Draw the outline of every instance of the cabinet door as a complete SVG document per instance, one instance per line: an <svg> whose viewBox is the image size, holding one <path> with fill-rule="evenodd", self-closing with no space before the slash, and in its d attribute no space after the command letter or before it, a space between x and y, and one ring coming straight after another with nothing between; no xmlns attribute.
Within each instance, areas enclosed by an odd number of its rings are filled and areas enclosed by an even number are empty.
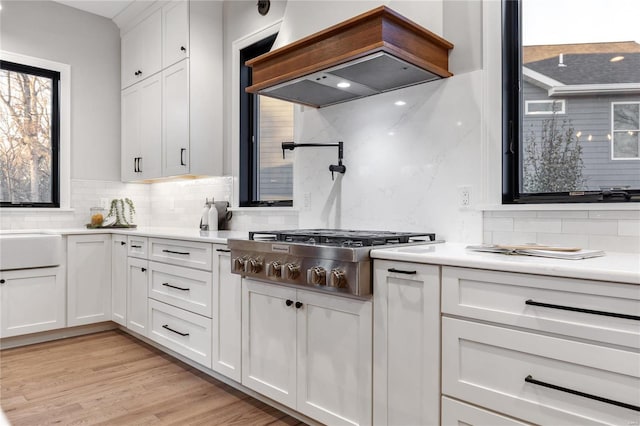
<svg viewBox="0 0 640 426"><path fill-rule="evenodd" d="M66 304L65 295L64 267L60 267L6 271L0 272L0 338L13 336L61 328L65 328L65 308Z"/></svg>
<svg viewBox="0 0 640 426"><path fill-rule="evenodd" d="M212 304L213 334L212 369L238 382L242 381L241 372L241 365L242 357L241 346L242 342L241 333L242 289L240 276L231 273L231 266L230 253L226 246L214 246L213 267L213 300Z"/></svg>
<svg viewBox="0 0 640 426"><path fill-rule="evenodd" d="M162 10L162 21L163 32L162 36L163 62L162 68L165 68L189 56L189 2L184 0L173 1L164 6Z"/></svg>
<svg viewBox="0 0 640 426"><path fill-rule="evenodd" d="M127 299L127 328L140 334L146 336L147 332L147 322L148 312L147 308L148 286L148 261L134 258L128 258L128 276Z"/></svg>
<svg viewBox="0 0 640 426"><path fill-rule="evenodd" d="M123 235L112 235L112 251L111 278L112 296L111 311L112 311L111 320L123 326L126 326L127 296L127 237Z"/></svg>
<svg viewBox="0 0 640 426"><path fill-rule="evenodd" d="M122 181L133 181L139 179L139 175L137 171L138 167L137 163L140 156L141 118L141 95L140 86L133 86L123 91L121 97L121 177Z"/></svg>
<svg viewBox="0 0 640 426"><path fill-rule="evenodd" d="M420 424L438 424L439 418L440 386L439 382L440 348L440 290L439 267L435 266L375 260L374 266L374 405L373 409L374 423L379 425Z"/></svg>
<svg viewBox="0 0 640 426"><path fill-rule="evenodd" d="M163 159L162 176L171 176L189 173L189 60L185 59L162 72L163 92L163 131L162 135Z"/></svg>
<svg viewBox="0 0 640 426"><path fill-rule="evenodd" d="M111 236L106 234L98 234L96 235L72 235L67 238L67 254L68 258L67 275L67 326L75 326L111 320Z"/></svg>
<svg viewBox="0 0 640 426"><path fill-rule="evenodd" d="M138 179L146 179L161 177L161 158L162 136L162 88L161 75L159 74L140 83L141 96L140 101L140 159L138 165Z"/></svg>
<svg viewBox="0 0 640 426"><path fill-rule="evenodd" d="M295 290L281 286L275 286L243 278L242 283L242 384L268 397L289 407L295 408L296 404L296 309L294 304L296 295Z"/></svg>
<svg viewBox="0 0 640 426"><path fill-rule="evenodd" d="M363 301L298 290L295 308L297 315L297 411L307 415L326 424L337 425L371 424L372 396L372 301Z"/></svg>
<svg viewBox="0 0 640 426"><path fill-rule="evenodd" d="M162 64L162 15L159 9L133 28L122 37L121 57L122 62L121 73L122 88L125 88L150 76L160 71Z"/></svg>

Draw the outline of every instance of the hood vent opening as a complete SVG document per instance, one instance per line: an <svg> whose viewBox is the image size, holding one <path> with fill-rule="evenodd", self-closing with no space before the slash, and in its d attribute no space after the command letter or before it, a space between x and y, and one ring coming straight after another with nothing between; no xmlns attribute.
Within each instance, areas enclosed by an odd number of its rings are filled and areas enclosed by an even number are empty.
<svg viewBox="0 0 640 426"><path fill-rule="evenodd" d="M452 44L400 15L384 5L335 26L248 61L247 65L252 67L253 84L246 91L315 107L323 107L380 93L451 76L448 70L448 51L453 48Z"/></svg>

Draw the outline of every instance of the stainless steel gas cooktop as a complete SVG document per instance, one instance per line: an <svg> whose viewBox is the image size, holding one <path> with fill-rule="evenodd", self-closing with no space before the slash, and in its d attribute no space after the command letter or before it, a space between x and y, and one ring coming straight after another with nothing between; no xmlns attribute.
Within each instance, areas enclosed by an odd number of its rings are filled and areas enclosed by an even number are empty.
<svg viewBox="0 0 640 426"><path fill-rule="evenodd" d="M380 248L400 245L437 243L434 233L400 232L332 229L304 229L294 230L249 232L249 240L229 239L228 244L231 251L232 272L250 278L278 284L308 287L312 289L332 292L336 295L366 297L372 294L372 264L369 253L372 248Z"/></svg>

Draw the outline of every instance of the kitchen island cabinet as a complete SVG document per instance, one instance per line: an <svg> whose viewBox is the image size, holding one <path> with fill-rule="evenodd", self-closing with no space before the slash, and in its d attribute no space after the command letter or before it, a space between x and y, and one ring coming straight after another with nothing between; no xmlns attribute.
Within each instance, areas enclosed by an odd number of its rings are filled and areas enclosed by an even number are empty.
<svg viewBox="0 0 640 426"><path fill-rule="evenodd" d="M242 287L243 291L243 347L242 384L325 424L340 425L371 424L372 360L372 301L365 301L272 285L249 279L243 279Z"/></svg>
<svg viewBox="0 0 640 426"><path fill-rule="evenodd" d="M111 234L93 234L91 235L71 235L67 237L67 326L77 326L111 320Z"/></svg>

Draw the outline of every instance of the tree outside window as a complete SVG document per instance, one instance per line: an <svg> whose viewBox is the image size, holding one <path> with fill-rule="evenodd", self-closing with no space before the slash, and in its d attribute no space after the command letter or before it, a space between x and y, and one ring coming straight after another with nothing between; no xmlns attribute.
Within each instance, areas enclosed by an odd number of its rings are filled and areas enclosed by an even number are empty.
<svg viewBox="0 0 640 426"><path fill-rule="evenodd" d="M59 207L57 154L59 142L59 133L58 91L60 76L58 72L2 61L0 73L0 206L40 206Z"/></svg>

